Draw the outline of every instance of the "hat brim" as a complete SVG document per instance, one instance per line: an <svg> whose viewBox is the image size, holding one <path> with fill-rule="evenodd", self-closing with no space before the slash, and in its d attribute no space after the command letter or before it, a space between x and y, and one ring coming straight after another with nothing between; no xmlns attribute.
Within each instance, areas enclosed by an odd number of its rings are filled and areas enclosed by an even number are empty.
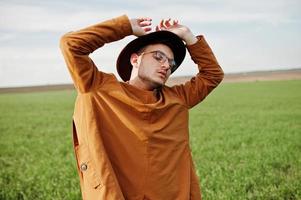
<svg viewBox="0 0 301 200"><path fill-rule="evenodd" d="M156 31L136 38L126 45L121 52L118 57L116 65L117 65L117 71L119 75L123 81L127 81L129 80L131 76L132 66L130 60L131 55L136 52L143 47L150 44L154 44L161 43L167 45L172 51L174 55L174 59L176 63L177 67L173 69L171 73L172 73L180 66L184 59L186 54L186 48L183 42L180 37L179 37L175 34L169 31Z"/></svg>

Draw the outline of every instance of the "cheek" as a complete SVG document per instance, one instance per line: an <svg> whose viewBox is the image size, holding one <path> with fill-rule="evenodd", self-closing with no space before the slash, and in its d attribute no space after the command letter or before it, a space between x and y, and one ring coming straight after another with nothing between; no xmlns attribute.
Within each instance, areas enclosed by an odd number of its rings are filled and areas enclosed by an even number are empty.
<svg viewBox="0 0 301 200"><path fill-rule="evenodd" d="M144 60L146 61L142 61L140 64L141 71L145 72L149 74L154 72L156 69L156 65L154 64L157 64L150 61Z"/></svg>
<svg viewBox="0 0 301 200"><path fill-rule="evenodd" d="M167 75L168 78L171 74L171 70L168 70Z"/></svg>
<svg viewBox="0 0 301 200"><path fill-rule="evenodd" d="M150 74L151 72L149 67L147 67L146 63L141 63L138 70L139 75L144 76L146 76Z"/></svg>

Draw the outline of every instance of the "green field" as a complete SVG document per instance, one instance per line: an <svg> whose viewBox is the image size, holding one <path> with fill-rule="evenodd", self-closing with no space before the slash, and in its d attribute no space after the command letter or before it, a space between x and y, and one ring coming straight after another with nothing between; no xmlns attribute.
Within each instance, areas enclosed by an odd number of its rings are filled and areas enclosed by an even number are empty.
<svg viewBox="0 0 301 200"><path fill-rule="evenodd" d="M203 199L234 199L301 199L301 80L294 81L282 81L239 83L225 83L218 88L202 103L190 111L190 138L193 155L202 187ZM6 200L25 199L30 200L65 200L81 199L78 176L76 171L71 139L71 120L76 93L73 91L60 91L56 92L23 93L17 94L0 94L0 200Z"/></svg>

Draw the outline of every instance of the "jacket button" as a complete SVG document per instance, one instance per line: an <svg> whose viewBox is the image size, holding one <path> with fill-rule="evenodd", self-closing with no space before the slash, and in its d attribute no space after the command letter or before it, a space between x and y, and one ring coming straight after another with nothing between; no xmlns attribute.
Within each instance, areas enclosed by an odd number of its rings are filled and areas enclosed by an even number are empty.
<svg viewBox="0 0 301 200"><path fill-rule="evenodd" d="M82 171L86 171L87 169L87 164L86 163L82 163L80 166L80 170Z"/></svg>

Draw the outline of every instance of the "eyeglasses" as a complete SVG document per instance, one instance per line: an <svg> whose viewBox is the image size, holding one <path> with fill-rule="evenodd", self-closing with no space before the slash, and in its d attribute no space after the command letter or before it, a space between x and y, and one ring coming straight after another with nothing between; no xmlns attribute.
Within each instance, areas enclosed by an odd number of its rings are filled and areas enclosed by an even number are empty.
<svg viewBox="0 0 301 200"><path fill-rule="evenodd" d="M142 52L140 55L152 53L152 57L160 63L163 64L167 61L168 61L168 63L172 72L176 69L177 66L175 60L173 59L168 58L164 53L158 50L154 51L148 52Z"/></svg>

